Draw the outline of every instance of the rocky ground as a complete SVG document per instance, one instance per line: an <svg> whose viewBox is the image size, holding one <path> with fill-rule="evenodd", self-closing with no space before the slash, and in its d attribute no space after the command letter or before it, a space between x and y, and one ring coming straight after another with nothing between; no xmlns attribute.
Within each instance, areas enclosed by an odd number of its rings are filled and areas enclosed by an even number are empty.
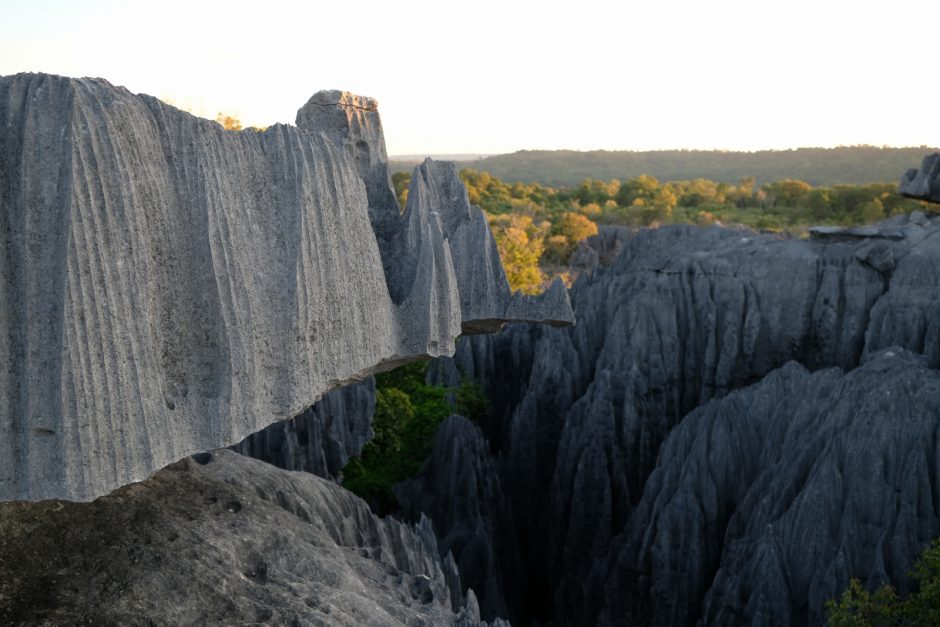
<svg viewBox="0 0 940 627"><path fill-rule="evenodd" d="M0 624L186 625L193 624L364 625L475 625L478 621L475 600L450 589L456 577L453 562L441 561L429 523L412 526L372 515L365 503L339 486L308 473L284 471L225 449L178 462L144 481L122 488L89 504L49 501L38 503L13 502L0 504Z"/></svg>

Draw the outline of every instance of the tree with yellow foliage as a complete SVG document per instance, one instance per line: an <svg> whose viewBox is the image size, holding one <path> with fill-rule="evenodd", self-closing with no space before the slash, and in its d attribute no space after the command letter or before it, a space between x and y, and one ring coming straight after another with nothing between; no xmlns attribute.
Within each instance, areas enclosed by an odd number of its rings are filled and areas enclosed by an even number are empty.
<svg viewBox="0 0 940 627"><path fill-rule="evenodd" d="M557 220L552 228L550 237L545 239L545 255L548 262L562 265L567 264L572 253L580 242L598 232L597 225L584 214L572 212L566 212Z"/></svg>
<svg viewBox="0 0 940 627"><path fill-rule="evenodd" d="M220 112L217 114L216 121L226 130L231 130L238 131L243 129L242 125L239 119L229 115Z"/></svg>
<svg viewBox="0 0 940 627"><path fill-rule="evenodd" d="M516 214L491 215L486 213L511 289L527 294L535 294L541 291L544 278L538 264L543 252L543 243L544 229L539 225L535 225L531 216Z"/></svg>

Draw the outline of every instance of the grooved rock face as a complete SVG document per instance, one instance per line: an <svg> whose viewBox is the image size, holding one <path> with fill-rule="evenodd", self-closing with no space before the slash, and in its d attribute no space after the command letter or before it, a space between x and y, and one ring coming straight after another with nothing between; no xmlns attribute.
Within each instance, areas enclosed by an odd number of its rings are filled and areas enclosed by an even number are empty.
<svg viewBox="0 0 940 627"><path fill-rule="evenodd" d="M831 368L812 373L792 362L755 384L695 410L670 434L627 530L607 563L596 567L592 581L605 595L600 623L682 625L701 619L707 624L822 625L825 600L839 597L851 575L876 586L891 581L903 595L909 589L906 575L922 548L940 533L936 471L940 449L937 422L940 411L940 372L927 367L924 358L895 347L871 354L863 365L847 373Z"/></svg>
<svg viewBox="0 0 940 627"><path fill-rule="evenodd" d="M450 354L463 326L477 322L463 315L464 302L498 303L497 310L513 314L501 268L471 286L460 279L454 260L468 258L469 250L453 254L443 228L449 207L416 201L402 216L391 191L381 127L373 101L332 92L315 96L299 114L297 127L277 125L263 132L233 132L102 80L23 74L0 78L0 224L5 236L0 239L0 352L9 366L0 375L0 500L61 498L87 500L142 478L185 455L235 443L272 422L297 415L330 389L418 357ZM556 293L526 311L525 320L573 321L566 294ZM434 183L453 189L452 170ZM479 210L455 220L475 222Z"/></svg>
<svg viewBox="0 0 940 627"><path fill-rule="evenodd" d="M853 484L854 500L845 501L845 535L838 541L845 558L820 552L814 564L825 570L818 581L802 575L790 581L761 571L753 543L723 544L716 516L744 497L735 492L759 467L710 465L691 473L693 459L674 454L662 473L689 482L668 514L672 532L660 532L665 519L639 517L638 509L670 486L651 483L651 472L667 464L663 444L691 411L755 383L792 361L811 371L835 367L850 374L839 395L824 389L826 378L807 380L804 387L782 385L803 375L773 376L751 402L772 406L791 393L794 411L809 412L814 398L831 411L847 412L840 428L880 419L889 424L907 411L914 380L930 381L926 367L940 367L940 222L915 212L860 231L806 240L787 240L741 231L674 226L628 236L616 261L581 278L570 291L580 324L569 330L515 324L500 336L467 338L453 356L430 370L438 380L455 383L463 373L482 383L492 408L481 426L492 447L505 505L480 500L482 510L454 523L428 509L437 529L461 529L479 518L512 520L513 527L493 542L515 545L523 562L498 565L509 605L527 619L589 625L598 620L680 625L706 616L722 624L735 616L769 616L772 623L818 618L820 593L794 592L786 611L749 593L749 582L766 575L779 588L818 583L826 593L844 587L850 574L878 583L873 563L879 545L856 533L879 511L874 533L893 538L891 511L896 496L891 483ZM894 346L920 355L923 362L899 359L900 375L885 380L884 398L869 416L855 400L839 401L875 384L878 371L872 360ZM928 534L940 531L936 509L924 499L914 541L892 550L892 563L912 564ZM741 433L713 442L713 459L755 459ZM806 509L782 550L789 551L779 568L790 568L798 538L818 533ZM830 436L808 412L799 437L818 444ZM905 460L907 440L890 440L873 459ZM768 505L789 506L785 498L822 499L819 483L811 493L795 496L775 487ZM768 475L795 472L796 449L781 441L781 466ZM917 433L926 437L932 415L928 405L919 406ZM755 508L736 515L741 526L769 520ZM417 503L447 502L445 493L426 482L432 494L415 497ZM625 544L636 548L632 557L608 564L606 556L623 554ZM710 579L723 559L730 565L720 579ZM718 472L730 478L719 486L705 480ZM701 421L703 443L717 432ZM892 581L905 570L885 566ZM629 582L620 575L632 568L639 574ZM741 408L741 429L750 420ZM461 571L465 581L476 575ZM801 491L795 478L789 487Z"/></svg>
<svg viewBox="0 0 940 627"><path fill-rule="evenodd" d="M407 519L420 520L424 515L437 522L438 548L442 555L452 555L461 576L463 586L473 589L479 601L482 616L486 618L511 617L505 601L505 586L511 583L511 578L503 577L500 568L513 562L514 545L501 543L500 528L511 528L512 522L504 517L508 514L494 461L489 457L487 444L479 430L474 424L461 416L455 415L448 418L439 428L435 436L430 457L418 476L396 486L395 491Z"/></svg>
<svg viewBox="0 0 940 627"><path fill-rule="evenodd" d="M350 459L358 455L373 435L371 425L375 407L375 382L372 376L363 381L331 391L311 407L292 419L278 422L248 437L233 447L239 453L262 460L284 469L309 472L325 478L335 479Z"/></svg>

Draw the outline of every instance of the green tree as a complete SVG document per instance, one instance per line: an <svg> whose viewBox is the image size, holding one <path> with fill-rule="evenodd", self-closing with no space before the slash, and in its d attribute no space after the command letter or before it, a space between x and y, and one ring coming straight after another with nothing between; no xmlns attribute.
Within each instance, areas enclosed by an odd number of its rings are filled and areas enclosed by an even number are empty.
<svg viewBox="0 0 940 627"><path fill-rule="evenodd" d="M860 217L863 222L870 223L882 220L885 216L884 207L880 199L876 198L861 205L860 210Z"/></svg>
<svg viewBox="0 0 940 627"><path fill-rule="evenodd" d="M720 203L724 201L724 198L719 196L718 190L718 186L715 182L708 180L699 178L691 181L683 182L680 188L681 192L678 199L678 205L686 207L699 207L713 202Z"/></svg>
<svg viewBox="0 0 940 627"><path fill-rule="evenodd" d="M456 412L474 422L478 422L484 418L488 411L488 401L481 386L470 378L463 377L456 393Z"/></svg>
<svg viewBox="0 0 940 627"><path fill-rule="evenodd" d="M804 181L788 179L779 180L762 187L767 194L770 206L797 207L804 205L808 196L812 189L810 185Z"/></svg>
<svg viewBox="0 0 940 627"><path fill-rule="evenodd" d="M591 236L597 234L598 230L597 225L586 216L576 212L564 212L551 229L552 235L546 239L544 243L546 252L549 256L549 260L565 264L578 243Z"/></svg>
<svg viewBox="0 0 940 627"><path fill-rule="evenodd" d="M571 246L568 238L562 235L552 235L544 239L544 250L542 259L548 263L553 264L566 264L571 253Z"/></svg>
<svg viewBox="0 0 940 627"><path fill-rule="evenodd" d="M597 225L585 216L578 213L569 212L564 214L558 222L553 230L557 234L562 235L568 239L573 245L593 235L598 233Z"/></svg>
<svg viewBox="0 0 940 627"><path fill-rule="evenodd" d="M411 175L406 172L396 172L392 174L392 181L397 199L401 210L404 210L407 200L409 188L411 180Z"/></svg>
<svg viewBox="0 0 940 627"><path fill-rule="evenodd" d="M892 586L885 585L872 592L865 590L859 580L854 578L850 581L849 586L838 601L830 599L825 606L830 627L850 627L913 626L940 625L940 539L936 539L924 552L915 564L910 576L915 584L915 590L904 599L900 599Z"/></svg>
<svg viewBox="0 0 940 627"><path fill-rule="evenodd" d="M376 404L372 427L375 436L364 446L359 457L350 460L342 472L344 486L367 501L374 511L383 514L395 512L398 506L392 488L395 484L415 475L429 455L434 435L438 427L456 408L447 400L453 392L443 387L428 385L426 381L427 362L415 362L376 376ZM476 415L485 410L485 401L480 390L468 382L456 391L456 406L459 410Z"/></svg>
<svg viewBox="0 0 940 627"><path fill-rule="evenodd" d="M753 201L753 191L756 181L755 177L750 176L743 178L737 186L726 191L725 196L728 202L732 203L736 207L740 209L750 206Z"/></svg>
<svg viewBox="0 0 940 627"><path fill-rule="evenodd" d="M372 426L374 435L369 444L373 449L375 454L390 455L399 451L401 447L401 438L405 425L415 417L415 410L408 395L397 388L378 388L376 392L376 404Z"/></svg>
<svg viewBox="0 0 940 627"><path fill-rule="evenodd" d="M656 178L646 175L640 175L640 176L629 179L620 185L616 198L618 205L625 207L633 205L639 200L644 201L637 204L644 205L651 204L659 188L659 182Z"/></svg>

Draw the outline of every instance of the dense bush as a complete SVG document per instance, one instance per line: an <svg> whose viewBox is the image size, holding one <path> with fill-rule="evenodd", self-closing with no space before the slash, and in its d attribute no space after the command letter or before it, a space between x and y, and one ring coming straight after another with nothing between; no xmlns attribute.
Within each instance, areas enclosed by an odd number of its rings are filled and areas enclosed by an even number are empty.
<svg viewBox="0 0 940 627"><path fill-rule="evenodd" d="M734 185L700 178L662 182L647 174L623 180L584 179L577 187L554 188L535 183L505 182L486 172L464 168L460 173L470 201L483 209L491 228L511 287L528 294L540 292L557 276L567 277L569 258L580 242L597 232L598 225L606 224L633 227L653 227L669 223L738 225L764 231L800 234L813 224L845 225L868 224L896 214L929 209L924 203L901 197L893 183L815 187L802 180L783 179L757 186L755 177L747 176ZM395 173L393 180L400 202L405 203L410 175Z"/></svg>
<svg viewBox="0 0 940 627"><path fill-rule="evenodd" d="M872 592L865 590L859 580L852 578L848 588L838 601L832 600L827 603L828 622L831 627L871 627L940 625L940 538L930 545L916 563L910 575L917 589L901 600L892 586L886 585Z"/></svg>
<svg viewBox="0 0 940 627"><path fill-rule="evenodd" d="M429 456L435 432L441 423L451 414L458 413L476 421L486 412L486 400L480 387L467 379L456 390L425 384L427 362L416 362L376 376L376 405L373 423L374 438L364 447L360 456L351 460L343 470L343 485L367 501L375 512L385 515L399 509L392 488L397 483L415 475Z"/></svg>

